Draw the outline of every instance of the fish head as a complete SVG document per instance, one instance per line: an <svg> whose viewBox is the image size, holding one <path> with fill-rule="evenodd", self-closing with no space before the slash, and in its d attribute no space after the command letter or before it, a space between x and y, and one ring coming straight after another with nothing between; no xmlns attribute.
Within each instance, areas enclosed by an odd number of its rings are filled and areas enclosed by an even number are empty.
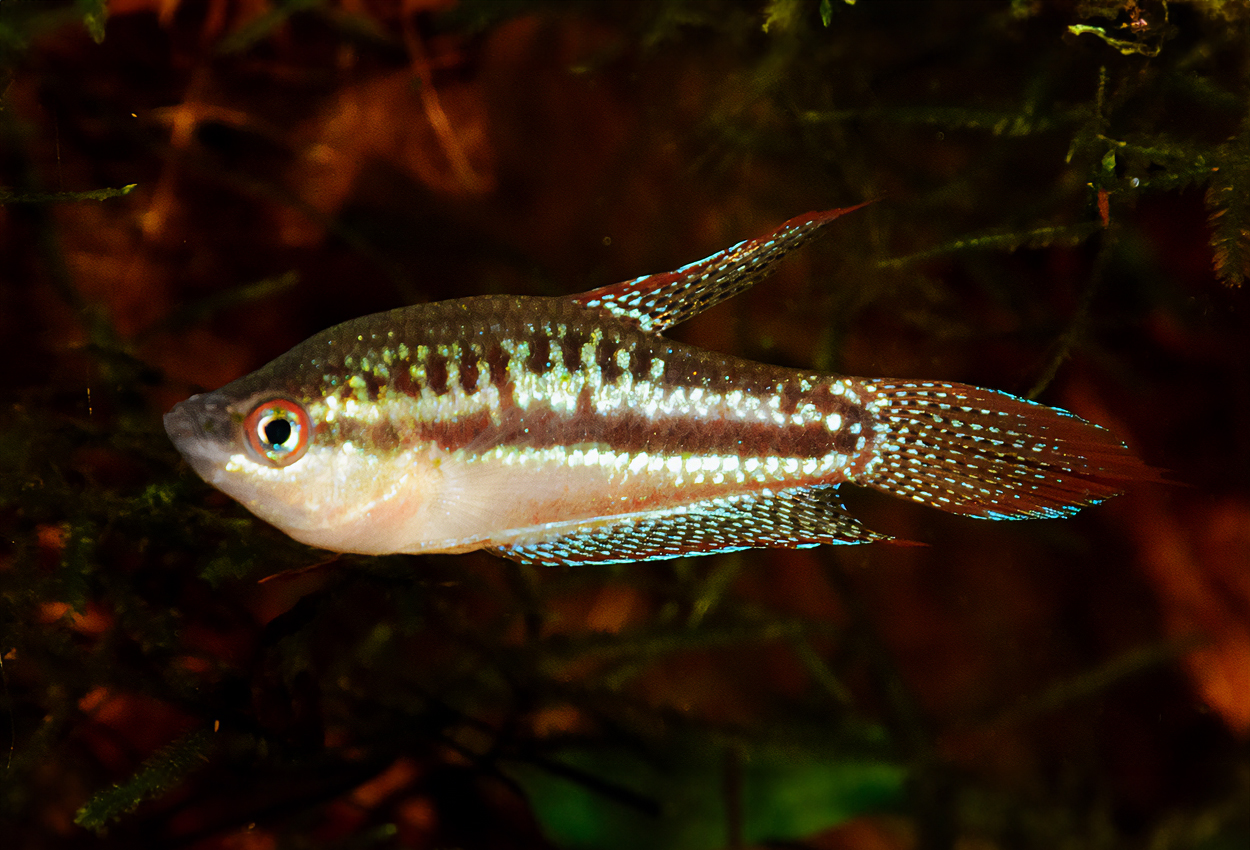
<svg viewBox="0 0 1250 850"><path fill-rule="evenodd" d="M310 527L314 512L320 507L315 499L310 503L306 494L325 489L323 481L330 472L320 451L314 451L315 427L304 400L263 392L235 398L229 388L197 395L177 404L164 418L165 431L192 468L207 482L244 504L250 511L282 529Z"/></svg>
<svg viewBox="0 0 1250 850"><path fill-rule="evenodd" d="M421 474L425 465L408 456L397 463L382 463L363 446L358 447L335 436L332 409L323 398L256 387L256 381L245 378L212 392L199 394L177 404L164 416L165 431L192 468L208 483L240 502L252 513L301 542L338 551L370 554L401 550L410 535L409 525L420 519L428 477Z"/></svg>

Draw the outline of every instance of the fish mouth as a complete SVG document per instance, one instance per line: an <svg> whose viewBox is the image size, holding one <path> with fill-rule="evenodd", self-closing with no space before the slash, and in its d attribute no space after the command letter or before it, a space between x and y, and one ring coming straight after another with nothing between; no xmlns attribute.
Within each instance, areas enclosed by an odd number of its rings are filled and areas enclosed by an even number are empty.
<svg viewBox="0 0 1250 850"><path fill-rule="evenodd" d="M235 431L233 418L228 402L213 393L195 395L175 405L163 418L165 430L179 452L199 470L201 462L216 460L229 454Z"/></svg>

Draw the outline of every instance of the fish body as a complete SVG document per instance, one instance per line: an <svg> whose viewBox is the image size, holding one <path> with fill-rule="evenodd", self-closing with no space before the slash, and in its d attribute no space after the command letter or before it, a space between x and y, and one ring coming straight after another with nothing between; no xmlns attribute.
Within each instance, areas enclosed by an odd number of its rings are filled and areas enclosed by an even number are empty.
<svg viewBox="0 0 1250 850"><path fill-rule="evenodd" d="M1147 470L1111 433L1072 414L994 391L954 383L852 378L757 363L669 341L660 332L763 279L777 259L807 240L848 208L796 217L775 231L669 273L648 276L569 297L481 296L407 307L349 321L321 332L252 374L176 405L164 420L171 439L200 476L301 542L337 551L372 554L455 552L486 549L521 562L560 564L625 562L771 546L798 547L888 539L860 525L837 501L836 488L844 482L868 486L968 516L995 519L1063 516L1116 494L1126 480L1147 477Z"/></svg>

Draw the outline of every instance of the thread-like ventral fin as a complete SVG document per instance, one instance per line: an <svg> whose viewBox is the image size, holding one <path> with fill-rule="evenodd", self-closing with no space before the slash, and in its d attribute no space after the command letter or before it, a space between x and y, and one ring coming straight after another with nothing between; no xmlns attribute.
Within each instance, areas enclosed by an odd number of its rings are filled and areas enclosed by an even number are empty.
<svg viewBox="0 0 1250 850"><path fill-rule="evenodd" d="M868 400L879 424L874 448L875 458L854 482L961 515L990 519L1050 518L1069 515L1121 493L1125 482L1160 479L1158 473L1138 460L1113 433L1063 410L1039 404L1001 392L953 383L863 380L862 385L873 392Z"/></svg>
<svg viewBox="0 0 1250 850"><path fill-rule="evenodd" d="M610 285L573 296L572 300L589 308L600 310L647 333L658 333L746 290L769 275L776 261L811 239L825 224L870 202L855 206L805 214L791 219L766 236L741 242L725 250L671 272L650 275Z"/></svg>
<svg viewBox="0 0 1250 850"><path fill-rule="evenodd" d="M554 539L532 544L494 547L489 551L525 564L568 565L623 563L727 552L756 547L807 548L822 544L849 544L891 539L867 529L842 509L829 485L710 499L695 504L624 517L615 523L593 524Z"/></svg>

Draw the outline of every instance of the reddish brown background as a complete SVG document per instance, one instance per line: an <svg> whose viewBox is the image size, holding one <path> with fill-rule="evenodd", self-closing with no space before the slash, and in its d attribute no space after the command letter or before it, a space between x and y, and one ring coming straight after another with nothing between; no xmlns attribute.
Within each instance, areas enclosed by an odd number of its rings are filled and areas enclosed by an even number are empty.
<svg viewBox="0 0 1250 850"><path fill-rule="evenodd" d="M533 747L568 734L610 738L609 708L553 689L600 682L602 659L578 655L506 707L480 697L476 675L540 637L636 636L663 625L723 563L524 575L486 555L344 563L258 585L261 576L323 560L281 539L196 482L165 442L158 416L190 392L230 381L333 322L407 303L491 292L562 294L681 265L810 210L881 199L787 262L770 283L681 327L675 336L711 349L845 373L960 380L1024 394L1044 382L1040 398L1112 428L1178 485L1148 485L1066 522L983 524L860 494L849 497L872 527L927 544L735 555L724 592L734 610L829 625L811 644L846 686L850 706L831 701L788 643L764 638L645 656L619 697L641 729L681 722L763 738L828 710L831 729L845 710L891 728L902 758L920 766L912 806L810 838L817 847L1224 846L1250 811L1250 306L1245 288L1216 277L1201 157L1232 156L1244 131L1247 11L1241 3L835 2L827 28L814 1L763 31L769 4L720 2L480 3L330 0L266 25L280 5L259 0L118 0L97 44L74 11L27 29L33 5L3 0L0 17L27 37L5 46L0 184L27 193L138 186L114 200L0 206L0 351L5 369L0 574L9 634L0 631L13 750L1 828L31 848L143 843L270 848L303 839L324 847L392 821L406 847L544 846L520 796L474 771L443 738L409 730L387 755L384 707L446 685L449 703L484 724L443 722L440 737L511 736ZM298 754L347 753L340 769L240 779L250 756L233 751L98 837L72 823L77 807L177 737L223 717ZM415 581L431 611L416 632L376 637L406 671L353 655L379 623L401 623ZM969 237L1085 225L1082 239L1014 238L976 250L939 251ZM1065 29L1079 22L1137 33L1138 54ZM220 551L234 564L215 585L199 579ZM300 648L282 670L274 646L293 634ZM239 288L286 275L288 284L245 297Z"/></svg>

